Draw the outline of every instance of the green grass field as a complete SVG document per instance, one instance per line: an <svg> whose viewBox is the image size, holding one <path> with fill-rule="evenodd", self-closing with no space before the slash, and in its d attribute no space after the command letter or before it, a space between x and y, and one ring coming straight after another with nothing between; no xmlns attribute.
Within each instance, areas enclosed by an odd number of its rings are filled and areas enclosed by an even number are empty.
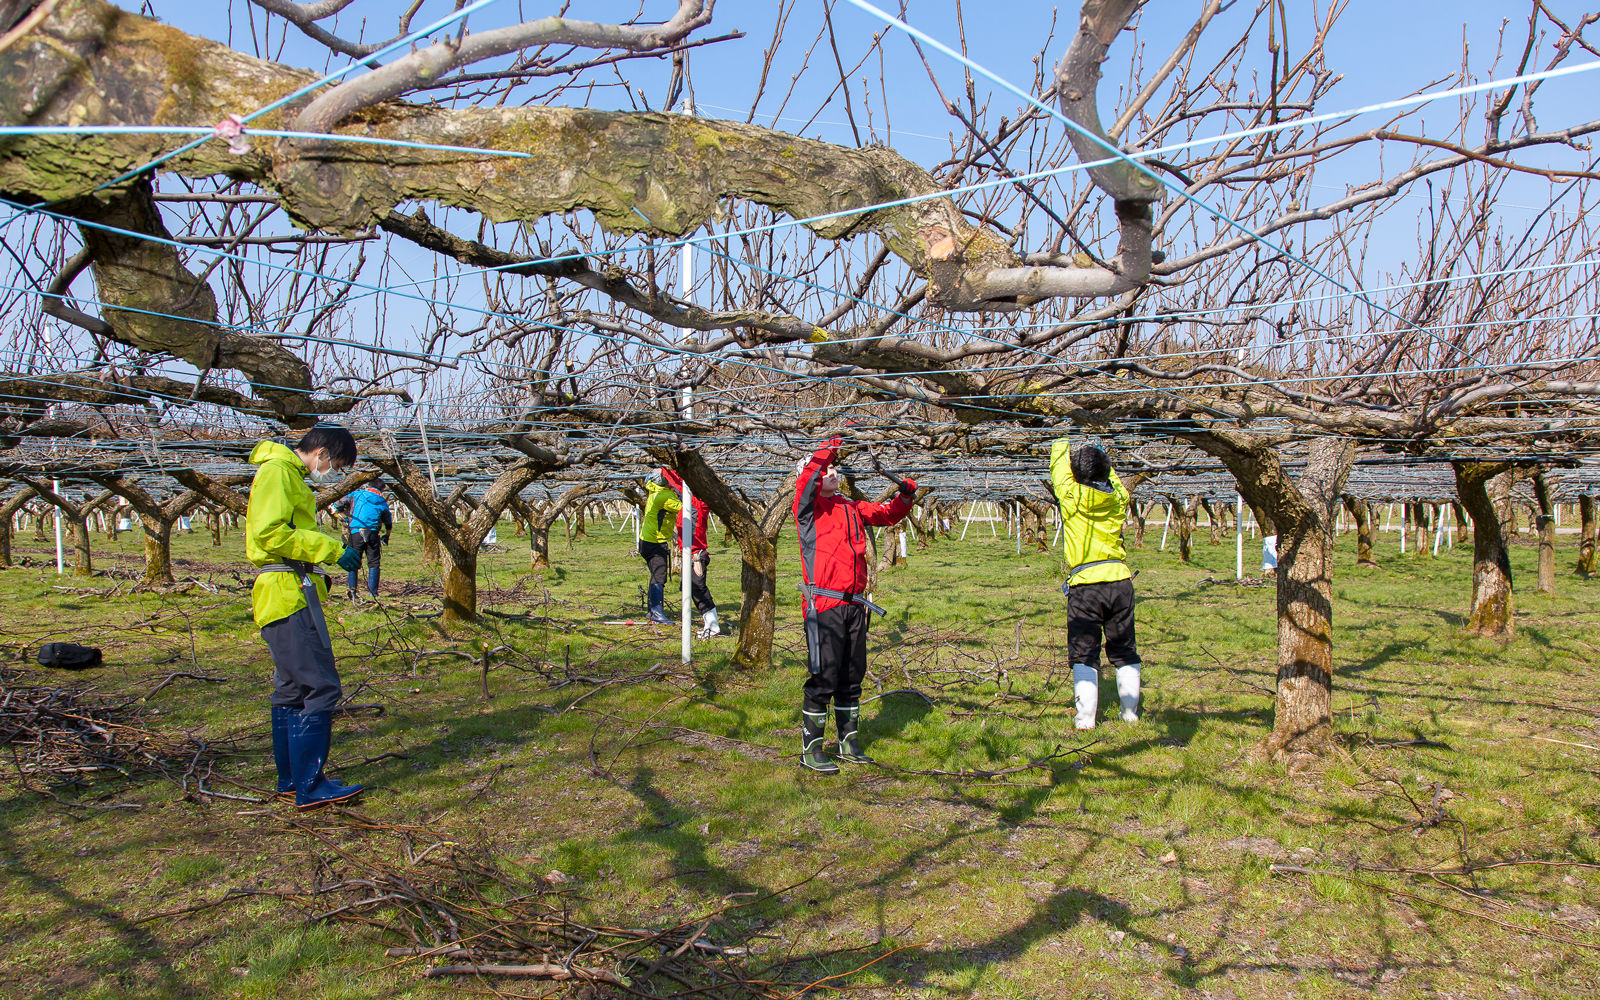
<svg viewBox="0 0 1600 1000"><path fill-rule="evenodd" d="M501 524L502 545L480 562L483 627L446 633L415 536L395 532L382 608L329 608L347 693L387 710L340 720L333 754L345 773L372 788L356 810L303 817L250 799L272 781L265 701L271 666L250 619L240 536L178 535L175 572L207 584L180 595L130 594L141 561L138 536L96 540L96 578L74 578L37 565L0 573L0 645L10 654L47 636L101 645L108 665L79 676L8 663L5 687L82 684L107 701L142 694L176 671L228 678L221 684L179 678L143 703L139 727L242 746L204 786L239 798L197 795L191 777L88 775L76 786L20 785L23 763L11 752L0 814L0 992L9 997L278 997L609 996L608 987L532 979L423 978L429 959L385 957L407 941L367 923L307 919L367 896L312 891L381 867L428 879L449 856L485 861L525 885L559 885L568 911L594 924L663 928L736 906L705 924L709 940L749 947L748 970L784 962L769 979L862 997L1600 997L1600 852L1596 848L1600 731L1598 582L1570 576L1572 536L1564 536L1558 597L1533 594L1534 547L1517 544L1518 636L1508 644L1463 638L1471 554L1400 558L1396 534L1379 538L1380 569L1355 570L1353 537L1343 538L1335 583L1336 721L1346 749L1294 773L1249 754L1270 725L1275 625L1271 587L1232 585L1233 540L1180 564L1173 545L1133 552L1147 696L1140 724L1103 721L1088 752L1025 765L1076 746L1057 560L987 536L940 540L881 578L876 598L891 614L873 625L863 738L883 768L853 768L832 779L798 769L798 698L804 671L792 534L784 538L777 667L761 676L727 671L731 639L697 644L694 669L679 666L676 631L602 624L637 614L642 565L603 520L571 548L553 531L554 572L528 578L526 542ZM726 621L736 620L738 556L715 531L711 577ZM665 997L686 988L637 966L617 967L639 991ZM417 652L503 645L486 677L466 658ZM266 893L152 920L141 919L221 900L232 890ZM44 564L48 549L22 534L15 551ZM765 995L790 998L801 987L772 985ZM1107 677L1101 715L1117 699ZM483 912L509 904L498 889Z"/></svg>

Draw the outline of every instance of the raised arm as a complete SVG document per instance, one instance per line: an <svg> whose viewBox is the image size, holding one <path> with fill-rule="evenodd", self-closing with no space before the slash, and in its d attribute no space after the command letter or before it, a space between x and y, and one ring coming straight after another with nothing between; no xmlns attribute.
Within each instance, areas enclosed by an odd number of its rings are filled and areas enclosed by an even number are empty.
<svg viewBox="0 0 1600 1000"><path fill-rule="evenodd" d="M902 520L910 511L913 505L917 485L915 480L903 480L901 488L888 503L862 502L856 503L856 509L863 523L874 526L890 526Z"/></svg>

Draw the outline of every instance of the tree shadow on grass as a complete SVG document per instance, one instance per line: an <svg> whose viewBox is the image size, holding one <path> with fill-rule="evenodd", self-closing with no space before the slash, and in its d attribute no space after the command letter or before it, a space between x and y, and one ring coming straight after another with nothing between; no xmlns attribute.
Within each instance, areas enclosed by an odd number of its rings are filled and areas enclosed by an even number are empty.
<svg viewBox="0 0 1600 1000"><path fill-rule="evenodd" d="M185 980L175 965L176 955L153 934L153 925L137 925L129 917L110 905L74 894L49 873L37 870L26 862L25 848L13 838L11 822L0 822L0 857L7 858L6 873L8 881L20 883L33 892L54 899L67 910L68 919L82 919L100 928L131 952L139 956L138 968L150 970L155 979L149 986L159 988L163 997L210 997L215 995L202 984ZM142 842L123 841L116 845L117 850L125 852L143 846Z"/></svg>

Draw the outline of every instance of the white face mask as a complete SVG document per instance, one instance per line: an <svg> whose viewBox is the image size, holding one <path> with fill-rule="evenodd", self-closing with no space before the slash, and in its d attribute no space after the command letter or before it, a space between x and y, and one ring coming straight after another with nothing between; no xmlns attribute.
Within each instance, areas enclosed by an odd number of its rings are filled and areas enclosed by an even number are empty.
<svg viewBox="0 0 1600 1000"><path fill-rule="evenodd" d="M325 485L336 481L338 477L338 471L330 460L327 470L319 470L308 467L308 480L315 485Z"/></svg>

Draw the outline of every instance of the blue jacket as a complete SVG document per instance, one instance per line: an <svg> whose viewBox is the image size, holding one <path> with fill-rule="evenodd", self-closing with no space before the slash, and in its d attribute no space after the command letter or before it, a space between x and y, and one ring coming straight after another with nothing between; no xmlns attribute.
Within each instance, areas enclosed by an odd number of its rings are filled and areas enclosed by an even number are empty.
<svg viewBox="0 0 1600 1000"><path fill-rule="evenodd" d="M368 487L357 491L350 496L349 526L351 530L375 530L382 526L386 528L392 528L392 519L387 501L379 494Z"/></svg>

